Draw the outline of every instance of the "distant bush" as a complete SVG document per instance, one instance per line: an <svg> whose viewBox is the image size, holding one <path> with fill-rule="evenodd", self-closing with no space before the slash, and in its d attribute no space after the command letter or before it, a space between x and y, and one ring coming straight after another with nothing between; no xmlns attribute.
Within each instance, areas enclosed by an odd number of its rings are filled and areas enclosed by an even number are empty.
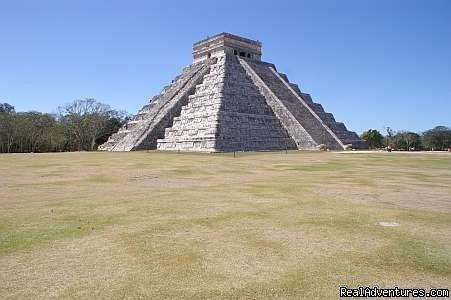
<svg viewBox="0 0 451 300"><path fill-rule="evenodd" d="M438 126L434 128L427 131L423 133L422 139L424 147L430 150L445 150L451 148L451 128L444 126Z"/></svg>
<svg viewBox="0 0 451 300"><path fill-rule="evenodd" d="M390 145L393 149L410 151L408 150L420 150L424 147L422 145L421 136L418 134L413 132L403 131L399 131L391 137L391 141Z"/></svg>
<svg viewBox="0 0 451 300"><path fill-rule="evenodd" d="M382 147L383 137L381 133L377 130L373 129L369 129L368 131L364 132L361 136L361 138L367 142L370 149L373 149Z"/></svg>
<svg viewBox="0 0 451 300"><path fill-rule="evenodd" d="M372 129L364 132L361 136L361 138L367 141L371 149L378 148L384 146L396 150L414 151L419 150L446 150L451 148L451 128L444 126L438 126L429 130L428 130L423 133L417 133L409 131L395 131L388 127L386 128L387 132L384 137L379 131Z"/></svg>

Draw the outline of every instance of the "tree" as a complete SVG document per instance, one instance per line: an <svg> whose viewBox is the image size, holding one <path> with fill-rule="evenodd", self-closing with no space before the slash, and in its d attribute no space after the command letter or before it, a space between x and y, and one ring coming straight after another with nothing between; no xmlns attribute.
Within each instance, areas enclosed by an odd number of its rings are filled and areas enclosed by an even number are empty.
<svg viewBox="0 0 451 300"><path fill-rule="evenodd" d="M380 148L382 145L383 137L381 133L377 130L373 129L369 129L368 131L364 132L361 136L361 138L368 142L369 148L375 149L373 148Z"/></svg>
<svg viewBox="0 0 451 300"><path fill-rule="evenodd" d="M78 100L59 108L60 114L60 120L65 132L67 142L66 146L70 149L91 151L96 149L100 142L104 141L107 137L121 126L125 119L125 113L119 112L114 110L108 105L99 102L94 99L89 98L82 100Z"/></svg>
<svg viewBox="0 0 451 300"><path fill-rule="evenodd" d="M17 120L16 116L12 113L0 112L0 151L4 153L8 153L12 151L16 136L17 130L20 126L17 126Z"/></svg>
<svg viewBox="0 0 451 300"><path fill-rule="evenodd" d="M393 139L394 139L395 132L394 131L392 128L387 126L385 129L386 129L386 134L383 138L383 145L387 146L385 147L389 147L393 148L395 147Z"/></svg>
<svg viewBox="0 0 451 300"><path fill-rule="evenodd" d="M419 134L413 132L403 131L399 131L392 135L391 140L390 146L396 149L409 151L410 150L418 150L422 148L421 138Z"/></svg>
<svg viewBox="0 0 451 300"><path fill-rule="evenodd" d="M76 101L60 108L60 115L54 115L32 111L28 112L15 112L14 107L6 103L0 103L0 152L38 152L61 151L88 150L95 150L98 145L106 141L110 135L118 130L128 118L127 112L113 110L107 105L100 103L93 99L86 99Z"/></svg>
<svg viewBox="0 0 451 300"><path fill-rule="evenodd" d="M56 134L55 128L59 126L58 125L55 117L49 114L37 112L27 112L18 114L22 117L22 126L21 130L23 138L23 144L21 147L20 152L42 152L55 151L53 143L53 139Z"/></svg>
<svg viewBox="0 0 451 300"><path fill-rule="evenodd" d="M119 130L130 118L129 114L127 112L123 111L112 111L112 113L108 121L96 140L96 145L100 145L106 142L111 135Z"/></svg>
<svg viewBox="0 0 451 300"><path fill-rule="evenodd" d="M451 147L451 128L444 126L438 126L425 132L424 132L422 137L424 146L429 149L434 150L445 150Z"/></svg>
<svg viewBox="0 0 451 300"><path fill-rule="evenodd" d="M405 150L421 150L423 147L421 137L419 134L412 132L406 132L405 135L405 140L407 145L407 149Z"/></svg>
<svg viewBox="0 0 451 300"><path fill-rule="evenodd" d="M7 103L0 103L0 113L2 113L11 114L15 112L15 110L14 106L11 105Z"/></svg>
<svg viewBox="0 0 451 300"><path fill-rule="evenodd" d="M11 152L15 138L17 127L15 123L15 115L14 117L15 111L14 106L7 103L0 103L0 152Z"/></svg>

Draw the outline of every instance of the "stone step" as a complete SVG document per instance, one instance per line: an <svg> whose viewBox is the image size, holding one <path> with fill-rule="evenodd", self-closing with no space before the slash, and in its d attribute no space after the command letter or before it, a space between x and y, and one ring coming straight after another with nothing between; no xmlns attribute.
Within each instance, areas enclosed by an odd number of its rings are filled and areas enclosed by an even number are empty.
<svg viewBox="0 0 451 300"><path fill-rule="evenodd" d="M159 136L164 137L164 129L169 125L163 125L171 123L174 116L179 114L183 103L179 102L189 99L187 93L196 86L208 70L210 61L191 65L183 69L181 74L177 76L172 82L165 87L159 95L152 98L151 102L143 106L136 116L115 134L110 137L104 146L114 150L129 150L142 148L156 148L157 140Z"/></svg>
<svg viewBox="0 0 451 300"><path fill-rule="evenodd" d="M322 105L313 101L310 94L306 93L302 93L298 86L292 83L289 83L295 92L304 99L305 103L310 106L310 107L318 116L334 133L342 142L344 144L350 144L348 143L357 144L362 144L361 140L355 132L348 131L345 125L341 122L337 122L332 114L325 111ZM365 142L362 143L365 145Z"/></svg>
<svg viewBox="0 0 451 300"><path fill-rule="evenodd" d="M329 128L325 127L322 120L321 120L306 106L289 90L283 81L283 78L278 78L275 72L271 71L266 65L253 61L248 63L251 67L266 85L285 106L311 136L317 144L326 144L329 148L336 149L342 149L341 145L331 133ZM318 110L321 107L317 106Z"/></svg>
<svg viewBox="0 0 451 300"><path fill-rule="evenodd" d="M198 147L202 149L210 149L211 144L204 143L206 137L222 142L217 143L215 150L225 151L225 149L240 151L243 147L251 149L250 145L254 142L253 150L262 150L267 146L273 149L285 149L286 144L293 148L294 143L280 123L257 88L248 77L245 71L236 58L232 59L219 60L219 63L223 63L223 67L215 66L210 74L204 77L204 82L196 87L195 93L189 96L188 104L182 108L180 116L174 119L173 126L165 130L165 139L159 140L158 147L164 150L180 150ZM193 143L199 143L196 147Z"/></svg>

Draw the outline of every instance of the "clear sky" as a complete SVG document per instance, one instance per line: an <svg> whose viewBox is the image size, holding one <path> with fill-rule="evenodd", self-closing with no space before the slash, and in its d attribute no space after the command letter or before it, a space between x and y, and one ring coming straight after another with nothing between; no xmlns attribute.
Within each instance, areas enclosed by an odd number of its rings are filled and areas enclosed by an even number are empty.
<svg viewBox="0 0 451 300"><path fill-rule="evenodd" d="M58 106L76 99L91 97L117 108L134 113L178 74L182 68L192 62L192 43L215 33L228 32L263 42L263 60L274 63L279 71L287 74L291 82L298 83L303 92L309 93L340 121L359 133L368 128L383 130L386 125L398 130L422 131L437 125L451 125L451 0L410 0L262 1L231 0L219 1L165 1L29 0L0 0L0 102L9 102L19 111L35 110L53 113Z"/></svg>

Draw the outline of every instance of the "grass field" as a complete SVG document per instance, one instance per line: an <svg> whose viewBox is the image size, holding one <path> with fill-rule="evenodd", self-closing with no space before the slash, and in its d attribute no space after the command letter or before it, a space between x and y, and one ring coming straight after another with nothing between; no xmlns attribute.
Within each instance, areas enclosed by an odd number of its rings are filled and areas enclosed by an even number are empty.
<svg viewBox="0 0 451 300"><path fill-rule="evenodd" d="M153 152L22 154L0 155L0 298L175 298L338 298L340 286L451 288L451 154L298 152L264 153L216 154L169 153ZM378 222L398 222L398 227L383 227Z"/></svg>

